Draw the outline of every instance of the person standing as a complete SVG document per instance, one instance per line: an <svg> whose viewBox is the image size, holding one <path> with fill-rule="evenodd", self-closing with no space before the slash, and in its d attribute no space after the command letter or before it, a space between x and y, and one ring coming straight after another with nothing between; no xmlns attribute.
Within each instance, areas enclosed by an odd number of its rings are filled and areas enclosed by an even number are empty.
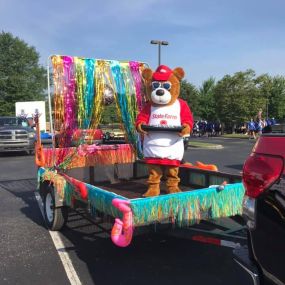
<svg viewBox="0 0 285 285"><path fill-rule="evenodd" d="M248 131L249 139L256 139L255 130L256 132L255 123L252 118L251 119L248 123Z"/></svg>

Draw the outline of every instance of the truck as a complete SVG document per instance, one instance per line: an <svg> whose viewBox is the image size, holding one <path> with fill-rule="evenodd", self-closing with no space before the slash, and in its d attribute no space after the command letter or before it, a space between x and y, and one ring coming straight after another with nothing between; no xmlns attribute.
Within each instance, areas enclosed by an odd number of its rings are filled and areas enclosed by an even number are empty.
<svg viewBox="0 0 285 285"><path fill-rule="evenodd" d="M141 156L141 142L134 127L134 116L144 101L143 86L141 71L146 65L145 63L80 58L68 56L55 55L50 57L54 76L53 85L49 90L53 90L53 96L49 95L49 109L51 128L54 134L61 132L61 143L46 149L38 139L36 146L35 158L38 169L38 193L42 199L46 223L50 230L60 230L67 221L69 208L82 210L93 220L107 220L113 224L110 234L112 242L120 247L126 247L131 243L135 229L158 225L181 229L180 233L196 240L201 239L201 232L215 235L210 240L215 240L224 230L224 235L229 239L228 244L234 246L245 240L233 233L235 229L217 225L221 219L235 217L242 214L242 202L244 194L244 188L241 182L241 177L220 172L204 164L194 165L182 164L180 168L181 192L168 195L162 182L161 195L155 197L141 198L146 189L147 168ZM104 86L113 91L119 116L124 127L126 143L100 144L86 141L83 137L74 142L74 133L83 134L82 130L87 129L96 131L100 121L100 113L105 106L103 105ZM243 225L232 220L233 225L238 225L235 230L240 231ZM41 117L36 117L37 133L40 132L39 121ZM203 224L203 221L211 225L211 230ZM203 225L197 232L197 224Z"/></svg>
<svg viewBox="0 0 285 285"><path fill-rule="evenodd" d="M241 247L234 250L234 259L239 266L240 271L246 272L248 277L248 284L285 284L285 274L284 270L285 258L285 179L285 170L284 166L285 160L285 124L272 125L268 133L263 133L258 140L251 153L244 164L242 176L243 183L246 191L243 203L243 215L246 222L248 243Z"/></svg>
<svg viewBox="0 0 285 285"><path fill-rule="evenodd" d="M0 152L20 151L24 151L31 155L34 152L36 137L34 129L29 125L29 121L24 117L6 116L0 118Z"/></svg>

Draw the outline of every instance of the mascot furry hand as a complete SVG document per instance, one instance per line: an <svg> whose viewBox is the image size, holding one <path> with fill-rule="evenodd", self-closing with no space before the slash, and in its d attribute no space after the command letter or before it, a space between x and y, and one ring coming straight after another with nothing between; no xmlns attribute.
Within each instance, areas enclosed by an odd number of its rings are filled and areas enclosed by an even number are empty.
<svg viewBox="0 0 285 285"><path fill-rule="evenodd" d="M148 68L143 70L142 75L146 85L149 102L137 117L136 125L137 131L144 136L143 147L143 153L149 169L148 190L143 196L146 197L156 196L160 194L160 180L164 171L167 178L166 184L168 193L175 193L181 191L178 186L180 180L178 174L180 162L183 158L184 152L183 136L190 134L193 124L193 117L190 109L186 102L178 98L180 93L180 83L184 75L184 70L178 67L173 70L166 66L160 65L154 73ZM170 127L182 127L180 133L166 130L160 131L147 131L143 130L142 125Z"/></svg>

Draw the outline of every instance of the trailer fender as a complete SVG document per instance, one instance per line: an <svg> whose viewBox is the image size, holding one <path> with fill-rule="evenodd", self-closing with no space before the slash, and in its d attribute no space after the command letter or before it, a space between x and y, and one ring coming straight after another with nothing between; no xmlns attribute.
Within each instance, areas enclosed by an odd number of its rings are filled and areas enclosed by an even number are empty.
<svg viewBox="0 0 285 285"><path fill-rule="evenodd" d="M112 200L112 205L122 212L123 216L122 220L118 218L116 218L111 233L111 238L114 244L115 244L120 247L124 247L128 246L131 242L133 234L133 214L129 205L130 205L130 201L116 198Z"/></svg>
<svg viewBox="0 0 285 285"><path fill-rule="evenodd" d="M49 180L45 180L42 182L40 182L39 192L43 200L44 195L45 196L47 191L50 186L54 188L55 189L54 194L55 203L55 207L60 207L64 206L64 202L62 198L60 197L58 193L57 186L53 181Z"/></svg>

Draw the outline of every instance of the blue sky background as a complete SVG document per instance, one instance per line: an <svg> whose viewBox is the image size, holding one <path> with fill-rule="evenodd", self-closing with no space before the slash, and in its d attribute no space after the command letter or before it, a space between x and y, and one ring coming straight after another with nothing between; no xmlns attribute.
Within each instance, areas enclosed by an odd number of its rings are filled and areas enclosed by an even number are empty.
<svg viewBox="0 0 285 285"><path fill-rule="evenodd" d="M0 0L0 30L10 32L36 48L40 55L42 64L46 64L47 57L51 54L75 55L85 57L130 60L138 60L148 62L152 68L156 68L158 59L157 46L150 45L150 39L168 40L170 45L162 48L162 63L168 65L172 68L180 66L185 69L187 80L199 87L203 81L212 76L218 80L226 74L231 74L251 68L255 70L257 74L268 73L272 75L285 75L285 0L195 0L93 0L69 1L51 0L45 1L37 0Z"/></svg>

